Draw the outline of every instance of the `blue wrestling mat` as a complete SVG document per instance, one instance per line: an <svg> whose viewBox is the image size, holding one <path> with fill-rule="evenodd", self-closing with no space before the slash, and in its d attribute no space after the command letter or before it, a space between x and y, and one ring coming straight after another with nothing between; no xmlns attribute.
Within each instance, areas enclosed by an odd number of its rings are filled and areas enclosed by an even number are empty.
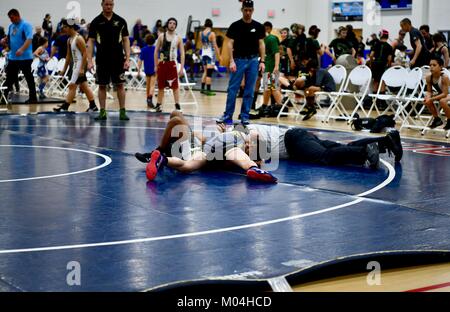
<svg viewBox="0 0 450 312"><path fill-rule="evenodd" d="M352 167L325 167L282 160L274 173L279 179L277 186L252 183L239 171L207 170L185 175L165 168L154 182L147 182L144 165L134 158L134 152L149 152L157 146L169 115L140 112L129 112L130 122L119 122L118 113L110 113L106 123L95 123L90 114L43 114L23 116L9 115L0 118L0 291L139 291L175 282L208 279L261 279L288 274L320 263L354 255L383 252L450 250L450 144L403 139L405 153L401 164L394 164L393 159L384 154L380 170ZM315 130L319 137L342 142L362 138L361 134ZM74 269L80 271L79 278L73 278ZM213 120L203 119L204 124L213 124Z"/></svg>

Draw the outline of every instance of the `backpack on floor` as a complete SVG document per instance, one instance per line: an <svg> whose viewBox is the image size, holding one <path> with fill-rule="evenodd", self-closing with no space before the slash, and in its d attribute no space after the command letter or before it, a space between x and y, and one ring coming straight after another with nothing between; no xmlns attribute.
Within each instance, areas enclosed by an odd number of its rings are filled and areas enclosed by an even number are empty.
<svg viewBox="0 0 450 312"><path fill-rule="evenodd" d="M390 115L382 115L376 118L362 118L357 114L355 114L355 119L351 122L352 129L356 131L360 131L364 129L368 130L372 133L381 133L384 128L394 128L396 124L394 118L396 116Z"/></svg>

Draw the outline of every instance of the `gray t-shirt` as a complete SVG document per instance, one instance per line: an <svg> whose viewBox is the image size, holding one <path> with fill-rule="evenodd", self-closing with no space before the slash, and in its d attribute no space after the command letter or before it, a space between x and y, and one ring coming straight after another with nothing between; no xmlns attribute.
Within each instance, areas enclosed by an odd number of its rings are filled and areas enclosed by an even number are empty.
<svg viewBox="0 0 450 312"><path fill-rule="evenodd" d="M254 131L258 132L260 142L264 142L267 147L267 152L271 154L271 155L278 154L279 159L288 159L289 157L286 148L284 139L285 135L289 128L282 128L278 126L273 125L275 126L259 125L252 124L247 127L250 131L254 130Z"/></svg>

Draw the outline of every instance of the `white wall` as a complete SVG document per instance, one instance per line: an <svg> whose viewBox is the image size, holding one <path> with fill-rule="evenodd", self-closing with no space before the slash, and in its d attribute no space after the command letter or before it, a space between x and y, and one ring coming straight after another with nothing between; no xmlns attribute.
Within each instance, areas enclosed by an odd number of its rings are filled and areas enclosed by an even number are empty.
<svg viewBox="0 0 450 312"><path fill-rule="evenodd" d="M227 27L242 16L240 11L241 3L235 0L122 0L115 0L115 11L128 21L130 30L137 18L141 18L144 24L153 27L157 19L166 20L172 16L178 19L179 23L178 33L185 34L188 16L192 15L194 20L200 20L202 24L206 18L212 18L215 27ZM17 8L25 19L35 25L40 25L45 14L50 13L55 24L62 17L66 17L69 11L65 6L72 1L48 0L39 0L35 1L25 0L0 0L0 25L6 26L10 23L6 14L11 8ZM269 19L277 29L293 23L306 20L307 13L304 8L309 0L282 0L278 1L268 0L256 0L254 18L262 23ZM81 16L88 21L92 19L101 12L100 0L78 0L81 11ZM217 17L212 17L212 8L220 8L221 14ZM275 18L268 19L267 14L269 9L275 9Z"/></svg>
<svg viewBox="0 0 450 312"><path fill-rule="evenodd" d="M194 19L203 22L205 18L212 18L216 27L227 27L234 21L240 18L240 3L236 0L116 0L116 12L126 18L131 28L137 18L142 18L144 23L152 27L156 20L160 18L164 20L172 16L176 17L179 21L179 33L184 35L188 17L192 15ZM334 37L334 30L348 22L336 23L331 22L331 3L336 0L255 0L256 5L254 18L261 22L269 20L273 23L275 28L280 28L288 26L295 22L299 22L308 26L315 24L323 30L318 40L328 44ZM430 24L432 31L450 29L450 21L448 17L450 10L450 1L436 0L413 0L413 10L383 11L380 25L370 26L366 21L354 24L354 28L363 28L365 38L369 37L371 33L377 32L382 28L388 29L394 38L398 32L400 20L405 17L410 17L416 27L426 23ZM54 23L69 12L65 6L72 1L48 0L0 0L0 25L7 26L9 21L6 15L7 11L13 7L19 9L24 17L34 25L41 24L45 13L52 14ZM101 12L100 4L101 0L78 0L81 10L81 16L89 21ZM271 19L266 18L268 9L274 9L276 14L275 18ZM217 17L211 17L212 8L220 8L221 14ZM372 0L362 0L366 5Z"/></svg>

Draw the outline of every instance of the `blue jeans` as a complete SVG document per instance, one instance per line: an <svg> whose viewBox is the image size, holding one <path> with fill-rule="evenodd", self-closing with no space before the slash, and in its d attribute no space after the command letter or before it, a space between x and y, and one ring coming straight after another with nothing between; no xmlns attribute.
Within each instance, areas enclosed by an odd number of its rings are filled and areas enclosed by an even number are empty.
<svg viewBox="0 0 450 312"><path fill-rule="evenodd" d="M257 57L250 59L235 59L236 68L237 68L236 72L230 74L229 87L228 85L227 95L226 110L224 114L225 119L232 121L235 108L236 99L242 80L245 74L245 86L241 111L241 121L249 121L249 114L253 99L255 86L258 76L259 63Z"/></svg>

